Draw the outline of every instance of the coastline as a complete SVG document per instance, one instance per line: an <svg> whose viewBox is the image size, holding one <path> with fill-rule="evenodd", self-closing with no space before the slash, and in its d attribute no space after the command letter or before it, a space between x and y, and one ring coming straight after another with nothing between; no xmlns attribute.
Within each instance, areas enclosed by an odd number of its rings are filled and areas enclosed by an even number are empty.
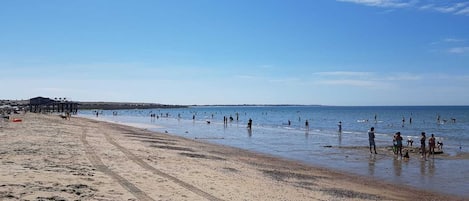
<svg viewBox="0 0 469 201"><path fill-rule="evenodd" d="M136 103L128 102L90 102L80 101L82 102L78 102L78 109L83 110L108 110L129 109L152 109L159 108L157 109L172 108L186 108L189 106L179 105L173 105L154 103L142 103L134 102Z"/></svg>
<svg viewBox="0 0 469 201"><path fill-rule="evenodd" d="M24 121L20 123L6 122L1 123L0 157L2 166L0 177L0 198L7 200L34 199L45 198L71 200L79 199L96 200L281 200L460 200L468 199L385 182L366 177L314 166L295 161L221 145L146 130L128 126L78 117L74 117L69 121L54 115L42 115L29 113L25 115L16 115Z"/></svg>

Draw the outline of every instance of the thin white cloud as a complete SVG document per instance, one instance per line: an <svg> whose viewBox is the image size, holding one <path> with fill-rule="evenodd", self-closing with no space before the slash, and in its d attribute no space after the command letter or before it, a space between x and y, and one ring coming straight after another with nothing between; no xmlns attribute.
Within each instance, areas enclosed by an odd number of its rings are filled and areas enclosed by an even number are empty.
<svg viewBox="0 0 469 201"><path fill-rule="evenodd" d="M469 16L469 1L459 2L438 1L430 0L336 0L339 2L345 2L359 4L367 6L379 7L384 8L413 8L419 10L424 10L437 12L441 13L458 15Z"/></svg>
<svg viewBox="0 0 469 201"><path fill-rule="evenodd" d="M432 4L425 4L427 5L423 5L419 7L419 9L424 10L429 10L434 8L434 5Z"/></svg>
<svg viewBox="0 0 469 201"><path fill-rule="evenodd" d="M449 43L455 43L464 42L467 40L456 38L446 38L442 41Z"/></svg>
<svg viewBox="0 0 469 201"><path fill-rule="evenodd" d="M455 54L464 54L469 52L469 44L467 39L461 38L446 38L441 40L430 43L431 47L431 52L436 53Z"/></svg>
<svg viewBox="0 0 469 201"><path fill-rule="evenodd" d="M423 6L420 8L423 8L425 10L433 10L438 12L451 14L460 15L468 15L469 17L469 2L448 3L443 2L439 4L441 5L436 5L432 4L427 6Z"/></svg>
<svg viewBox="0 0 469 201"><path fill-rule="evenodd" d="M313 73L314 75L327 76L369 76L373 74L374 73L368 72L363 72L345 71L332 71L330 72L319 72Z"/></svg>
<svg viewBox="0 0 469 201"><path fill-rule="evenodd" d="M393 0L339 0L337 1L343 2L347 2L365 5L367 6L382 7L391 8L408 7L414 4L416 2L414 1Z"/></svg>
<svg viewBox="0 0 469 201"><path fill-rule="evenodd" d="M333 71L329 72L321 72L313 73L314 78L316 79L315 83L320 85L343 86L353 87L382 89L385 88L389 89L395 87L399 85L400 81L406 81L410 82L423 80L425 76L409 73L398 72L388 73L365 72L343 71Z"/></svg>
<svg viewBox="0 0 469 201"><path fill-rule="evenodd" d="M394 81L416 81L423 80L427 77L425 75L421 74L403 73L389 73L389 75L388 76L384 76L383 80Z"/></svg>
<svg viewBox="0 0 469 201"><path fill-rule="evenodd" d="M378 85L379 84L375 81L365 80L361 80L343 79L340 79L336 80L320 80L315 83L326 85L340 85L347 86L364 87L373 87Z"/></svg>
<svg viewBox="0 0 469 201"><path fill-rule="evenodd" d="M356 79L377 80L382 81L384 80L389 81L410 80L418 80L422 79L422 76L409 73L400 73L396 72L392 73L388 73L385 75L381 75L377 73L373 72L348 71L333 71L329 72L317 72L312 74L315 75L325 77L338 77L346 79L349 78Z"/></svg>
<svg viewBox="0 0 469 201"><path fill-rule="evenodd" d="M467 7L466 7L456 12L455 13L455 14L460 15L464 15L469 16L469 6Z"/></svg>
<svg viewBox="0 0 469 201"><path fill-rule="evenodd" d="M449 49L448 50L449 53L456 54L461 54L468 53L469 51L469 46L465 47L453 47Z"/></svg>
<svg viewBox="0 0 469 201"><path fill-rule="evenodd" d="M447 38L446 38L432 42L431 41L430 45L453 45L457 43L462 44L460 43L464 43L468 40L461 38L455 38L449 37Z"/></svg>

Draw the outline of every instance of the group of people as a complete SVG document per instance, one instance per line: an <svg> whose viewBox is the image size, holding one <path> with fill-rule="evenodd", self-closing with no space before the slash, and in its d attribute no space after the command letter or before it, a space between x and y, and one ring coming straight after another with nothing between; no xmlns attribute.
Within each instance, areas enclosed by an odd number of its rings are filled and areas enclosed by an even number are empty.
<svg viewBox="0 0 469 201"><path fill-rule="evenodd" d="M402 151L403 143L403 139L400 132L396 132L393 138L393 151L395 155L399 155L404 158L409 158L409 154L407 149L404 155L403 155ZM369 147L370 153L374 153L377 154L375 140L375 134L374 127L371 127L369 131L368 130L369 143ZM431 134L431 136L428 140L429 154L430 154L434 155L436 146L438 143L438 148L442 149L443 143L441 142L436 143L436 140L434 134ZM426 142L427 140L425 132L422 132L421 135L420 141L421 145L420 149L421 149L422 158L427 161L427 153ZM412 142L408 141L408 146L410 142L411 143Z"/></svg>
<svg viewBox="0 0 469 201"><path fill-rule="evenodd" d="M426 149L426 137L425 132L422 132L421 134L420 143L421 141L421 145L422 159L423 157L426 161L427 160ZM433 133L431 136L428 140L429 150L429 154L432 154L434 157L436 145L436 140ZM438 147L441 149L443 145L443 143L442 142L438 142Z"/></svg>

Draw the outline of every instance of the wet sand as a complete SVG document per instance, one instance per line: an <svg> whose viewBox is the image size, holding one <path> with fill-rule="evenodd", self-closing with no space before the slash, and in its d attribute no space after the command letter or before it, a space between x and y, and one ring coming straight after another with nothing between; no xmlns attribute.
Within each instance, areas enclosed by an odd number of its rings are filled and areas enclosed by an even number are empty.
<svg viewBox="0 0 469 201"><path fill-rule="evenodd" d="M435 148L435 154L430 154L430 153L427 146L427 148L426 155L427 159L435 158L439 158L447 160L458 160L462 159L467 160L469 159L469 153L465 152L458 153L454 155L450 155L444 152L444 149ZM409 158L416 159L421 159L423 160L422 154L419 146L408 146L404 145L402 149L402 153L404 156L407 150L409 154ZM392 156L400 158L400 154L394 154L392 145L387 147L376 147L377 152L381 155L390 156ZM336 147L332 146L328 146L324 148L334 148L345 149L356 150L360 152L362 152L369 153L369 147L367 146L338 146Z"/></svg>
<svg viewBox="0 0 469 201"><path fill-rule="evenodd" d="M23 122L1 122L0 130L0 200L464 200L469 198L463 198L387 183L370 178L311 166L302 163L238 149L179 137L127 126L74 117L70 120L64 120L56 115L29 114L18 115L11 118L21 118Z"/></svg>

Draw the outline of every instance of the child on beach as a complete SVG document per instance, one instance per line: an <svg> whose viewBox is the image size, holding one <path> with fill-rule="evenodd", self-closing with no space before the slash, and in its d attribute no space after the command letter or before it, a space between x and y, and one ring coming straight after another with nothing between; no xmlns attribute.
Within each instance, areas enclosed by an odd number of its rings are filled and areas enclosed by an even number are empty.
<svg viewBox="0 0 469 201"><path fill-rule="evenodd" d="M407 142L407 146L411 145L409 146L412 147L413 141L413 139L412 138L408 138Z"/></svg>
<svg viewBox="0 0 469 201"><path fill-rule="evenodd" d="M409 154L408 150L406 148L405 152L404 157L403 155L404 160L409 160L410 157Z"/></svg>
<svg viewBox="0 0 469 201"><path fill-rule="evenodd" d="M437 144L439 150L442 150L443 146L443 142L438 141Z"/></svg>

